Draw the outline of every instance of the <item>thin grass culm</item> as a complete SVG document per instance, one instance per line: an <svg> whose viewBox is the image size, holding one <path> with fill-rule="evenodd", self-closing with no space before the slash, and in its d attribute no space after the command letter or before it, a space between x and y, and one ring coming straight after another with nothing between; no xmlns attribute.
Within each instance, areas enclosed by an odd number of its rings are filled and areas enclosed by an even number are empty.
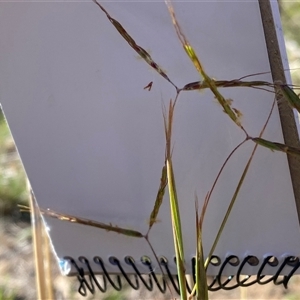
<svg viewBox="0 0 300 300"><path fill-rule="evenodd" d="M256 143L253 150L241 176L233 196L231 200L220 227L216 237L208 255L204 265L205 269L207 269L211 258L216 248L218 242L225 227L227 221L231 212L238 195L247 173L255 153L258 145ZM275 99L274 99L270 112L266 121L260 133L259 137L261 137L263 134L269 121L275 105Z"/></svg>

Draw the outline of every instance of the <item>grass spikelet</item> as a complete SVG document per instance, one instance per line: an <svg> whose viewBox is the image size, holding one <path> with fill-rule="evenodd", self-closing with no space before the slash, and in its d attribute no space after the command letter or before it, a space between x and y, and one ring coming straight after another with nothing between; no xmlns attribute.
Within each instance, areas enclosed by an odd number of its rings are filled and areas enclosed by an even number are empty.
<svg viewBox="0 0 300 300"><path fill-rule="evenodd" d="M220 93L215 85L215 81L208 76L205 71L192 46L190 44L185 36L182 32L180 27L175 16L175 13L170 1L166 1L167 6L172 19L173 24L175 28L177 35L185 51L193 63L195 67L200 74L203 78L207 85L215 96L215 97L223 108L225 113L231 118L233 122L237 125L242 128L242 126L239 119L235 113L225 99Z"/></svg>
<svg viewBox="0 0 300 300"><path fill-rule="evenodd" d="M217 80L211 79L211 80L217 88L218 87L222 88L233 87L249 87L253 88L264 87L274 87L274 85L268 82L262 81L242 81L238 79L228 80ZM204 80L205 81L198 81L187 84L182 88L183 91L200 90L209 88L209 87L208 83ZM271 90L266 90L269 91Z"/></svg>
<svg viewBox="0 0 300 300"><path fill-rule="evenodd" d="M288 102L291 107L295 109L300 113L300 101L299 97L288 85L284 84L280 84L278 85L281 91L285 98Z"/></svg>
<svg viewBox="0 0 300 300"><path fill-rule="evenodd" d="M139 56L143 59L155 70L164 78L169 82L177 89L176 85L174 84L160 66L153 60L151 56L145 49L140 46L136 44L135 40L133 39L119 22L110 16L110 15L104 8L97 0L93 0L93 1L106 15L109 20L112 24L133 49L137 52Z"/></svg>
<svg viewBox="0 0 300 300"><path fill-rule="evenodd" d="M149 228L148 232L149 232L151 228L156 221L157 216L161 205L162 203L165 192L165 189L168 181L167 180L167 168L165 164L163 168L162 167L162 172L159 189L157 195L154 207L151 213L149 223Z"/></svg>
<svg viewBox="0 0 300 300"><path fill-rule="evenodd" d="M258 137L256 138L251 138L251 140L257 144L267 148L271 150L272 151L278 151L293 155L295 155L299 156L300 154L300 149L283 144L275 142L272 142Z"/></svg>
<svg viewBox="0 0 300 300"><path fill-rule="evenodd" d="M133 230L116 226L117 225L108 224L84 218L66 214L64 214L48 209L44 210L40 209L41 213L43 214L60 220L83 225L99 228L108 231L114 232L123 235L139 238L143 238L144 236L143 234L135 230ZM22 211L30 211L29 207L24 206L20 206Z"/></svg>

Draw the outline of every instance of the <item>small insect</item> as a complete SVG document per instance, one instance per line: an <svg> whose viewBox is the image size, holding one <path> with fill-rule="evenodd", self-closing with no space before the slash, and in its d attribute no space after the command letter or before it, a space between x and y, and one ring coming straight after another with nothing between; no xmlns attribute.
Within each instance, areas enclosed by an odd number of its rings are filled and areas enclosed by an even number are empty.
<svg viewBox="0 0 300 300"><path fill-rule="evenodd" d="M147 90L150 91L152 87L153 83L153 81L151 81L148 85L144 87L144 91L145 89L149 89Z"/></svg>

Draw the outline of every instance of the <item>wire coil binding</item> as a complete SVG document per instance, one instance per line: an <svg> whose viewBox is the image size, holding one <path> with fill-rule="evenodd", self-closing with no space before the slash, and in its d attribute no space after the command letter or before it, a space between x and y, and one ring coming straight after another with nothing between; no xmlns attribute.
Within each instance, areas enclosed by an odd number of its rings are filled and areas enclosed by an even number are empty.
<svg viewBox="0 0 300 300"><path fill-rule="evenodd" d="M117 258L113 256L109 258L108 262L119 270L113 274L109 274L101 257L97 256L93 257L93 262L101 268L97 272L97 276L100 272L102 279L101 285L96 277L96 273L92 268L88 259L83 256L78 257L78 261L83 265L81 267L71 256L67 256L63 259L69 262L76 271L76 274L79 284L78 292L83 296L87 296L88 290L91 294L95 294L96 288L103 293L107 291L108 283L116 290L120 291L123 286L121 276L126 283L133 289L138 290L142 284L147 290L152 291L156 286L161 293L165 293L167 289L166 279L178 294L180 294L179 287L178 276L171 274L168 260L164 257L159 258L160 264L164 272L164 276L160 278L155 274L153 265L150 258L145 256L140 259L142 263L150 271L146 274L141 274L134 260L131 256L126 256L123 263ZM217 275L212 277L208 284L209 291L227 290L231 290L238 287L246 287L256 283L262 285L272 282L276 285L282 284L286 289L290 279L300 266L300 261L298 257L294 256L286 256L280 265L277 258L271 255L264 258L257 274L248 276L242 275L243 268L247 263L251 266L258 266L260 262L256 256L250 255L246 256L242 261L235 255L229 255L222 264L219 256L211 256L210 264L214 266L219 266L219 271ZM227 265L229 265L237 268L236 275L228 276L221 275ZM276 271L274 275L267 279L263 272L266 266L274 268ZM193 282L195 282L195 258L192 258L192 272ZM125 272L122 263L132 267L133 272L129 274ZM289 275L280 275L283 269L289 267ZM193 287L186 281L187 291L190 293Z"/></svg>

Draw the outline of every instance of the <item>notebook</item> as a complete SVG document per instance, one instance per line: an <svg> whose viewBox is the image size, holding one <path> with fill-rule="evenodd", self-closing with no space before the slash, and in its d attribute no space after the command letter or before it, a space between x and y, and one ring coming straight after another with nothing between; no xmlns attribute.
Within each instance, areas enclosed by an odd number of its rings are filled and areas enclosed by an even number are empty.
<svg viewBox="0 0 300 300"><path fill-rule="evenodd" d="M202 79L182 47L164 1L107 1L99 2L111 18L117 20L139 47L148 53L169 80L148 64L122 36L108 17L93 1L70 2L66 1L12 2L1 3L0 19L0 101L36 199L40 208L114 225L146 233L159 186L165 158L165 145L163 109L177 95L174 85L179 88ZM259 264L245 263L240 274L256 274L267 257L277 258L279 263L275 268L271 263L266 263L260 274L275 274L286 257L298 255L300 247L299 224L289 165L286 154L258 146L246 178L214 254L222 264L208 266L207 275L217 275L223 263L231 254L240 259L240 264L227 264L222 270L222 275L235 275L244 258L251 256L258 258ZM173 133L173 162L181 215L187 272L192 273L192 259L195 254L195 194L198 199L200 209L222 165L232 150L245 139L245 134L226 114L208 89L181 92L176 104ZM243 79L272 82L272 76L258 1L213 1L173 2L174 10L182 31L193 47L209 76L217 80L231 80L255 73L270 72ZM120 273L120 269L111 261L112 256L120 262L125 273L135 273L134 269L124 258L132 258L141 273L150 271L140 258L146 257L150 259L155 273L162 273L146 240L57 219L43 215L54 251L64 273L73 274L77 272L69 257L87 272L87 267L78 257L85 257L94 273L104 272L93 259L100 256L108 273ZM207 255L247 162L255 145L252 141L247 141L234 154L226 165L212 194L203 225L204 254ZM259 89L240 87L220 87L220 91L226 99L233 99L233 106L242 113L241 122L251 137L258 137L270 112L274 99L274 93ZM166 191L157 219L148 237L157 255L166 259L171 274L176 274L176 270L168 194ZM276 104L263 136L267 140L284 143L278 108ZM278 31L284 66L288 68L284 49L282 31ZM272 3L276 24L279 29L278 7ZM279 274L289 274L294 267L286 264Z"/></svg>

